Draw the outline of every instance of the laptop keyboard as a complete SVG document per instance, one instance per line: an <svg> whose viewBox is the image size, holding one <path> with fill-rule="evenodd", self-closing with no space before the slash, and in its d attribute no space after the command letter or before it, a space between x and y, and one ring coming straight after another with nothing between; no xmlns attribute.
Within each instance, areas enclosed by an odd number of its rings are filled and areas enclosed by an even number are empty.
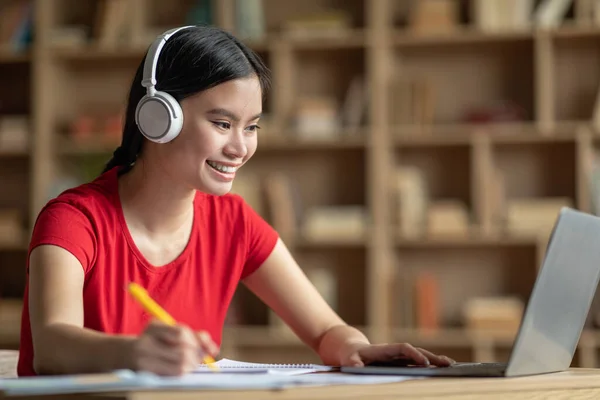
<svg viewBox="0 0 600 400"><path fill-rule="evenodd" d="M460 362L452 365L450 367L454 368L475 367L473 366L482 367L482 366L489 367L499 368L502 367L506 367L506 363L478 363Z"/></svg>
<svg viewBox="0 0 600 400"><path fill-rule="evenodd" d="M492 363L494 362L486 363L470 363L466 362L464 363L457 363L450 366L448 368L472 369L477 370L487 370L504 371L508 365L505 363Z"/></svg>

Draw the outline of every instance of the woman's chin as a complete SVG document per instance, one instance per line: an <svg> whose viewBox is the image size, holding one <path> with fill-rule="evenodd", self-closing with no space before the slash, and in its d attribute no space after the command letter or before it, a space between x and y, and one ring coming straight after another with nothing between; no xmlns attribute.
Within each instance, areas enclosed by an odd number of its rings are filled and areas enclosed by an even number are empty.
<svg viewBox="0 0 600 400"><path fill-rule="evenodd" d="M216 183L205 183L196 188L200 191L211 195L220 196L228 194L232 188L232 182L224 183L226 182L220 182Z"/></svg>

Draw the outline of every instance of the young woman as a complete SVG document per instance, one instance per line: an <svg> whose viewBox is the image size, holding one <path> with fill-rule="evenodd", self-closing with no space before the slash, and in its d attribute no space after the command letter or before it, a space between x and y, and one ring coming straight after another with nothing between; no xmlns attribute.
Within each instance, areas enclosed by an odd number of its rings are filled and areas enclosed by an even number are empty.
<svg viewBox="0 0 600 400"><path fill-rule="evenodd" d="M128 368L166 375L182 374L196 367L205 354L217 356L226 312L238 283L243 283L288 323L298 336L328 365L358 365L401 357L411 359L418 364L449 365L452 360L406 344L371 344L361 332L345 324L330 308L307 279L273 229L238 196L229 193L236 171L244 166L256 151L263 97L269 85L269 71L252 51L225 31L210 27L185 27L154 43L136 73L129 93L122 142L102 174L91 182L69 190L48 202L38 216L30 244L20 346L19 375L82 373ZM174 327L155 322L124 290L129 282L137 282L181 324Z"/></svg>

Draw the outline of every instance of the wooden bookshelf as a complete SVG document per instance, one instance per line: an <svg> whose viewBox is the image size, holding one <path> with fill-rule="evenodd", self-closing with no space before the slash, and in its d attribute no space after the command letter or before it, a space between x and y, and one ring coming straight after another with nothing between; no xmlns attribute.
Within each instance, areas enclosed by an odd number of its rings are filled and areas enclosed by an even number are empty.
<svg viewBox="0 0 600 400"><path fill-rule="evenodd" d="M499 331L477 332L464 326L464 307L474 296L514 296L526 302L546 247L546 233L519 233L507 228L509 204L515 200L564 199L580 210L593 211L592 184L594 155L600 144L600 132L593 122L600 84L600 28L581 15L580 0L576 0L559 26L488 29L474 19L470 1L462 1L455 24L445 31L412 28L409 2L386 0L262 0L263 35L243 38L262 56L273 72L274 86L265 103L266 118L255 157L244 168L234 186L280 231L306 272L326 271L334 281L333 300L340 315L378 342L406 341L465 360L505 360L515 333ZM125 11L129 29L124 43L103 45L88 34L96 24L98 0L33 0L35 41L17 52L0 42L0 120L7 115L28 115L30 122L27 148L8 148L0 144L0 210L17 209L22 216L23 241L0 243L0 300L22 297L28 233L42 205L62 190L94 177L120 140L96 124L85 138L74 140L67 131L81 114L111 119L120 114L134 71L155 34L190 22L189 1L126 0L133 11ZM315 356L277 322L263 304L241 286L224 333L224 355L259 361L316 361ZM434 203L464 208L467 224L462 231L432 235L425 225L411 227L419 234L407 235L398 217L397 170L419 171L428 205L415 210L431 210ZM295 123L300 106L323 101L341 111L350 97L352 122L319 135ZM283 28L289 19L322 12L349 18L347 28L323 35L294 33ZM414 280L423 272L434 278L437 289L433 294L436 329L419 327ZM211 22L242 36L244 31L237 18L239 3L234 0L213 1ZM590 323L581 339L575 365L598 366L600 327ZM309 224L329 213L347 227L328 235ZM18 344L17 328L0 329L0 347L14 347ZM365 96L347 94L356 79L362 79ZM502 173L502 191L497 184L497 173Z"/></svg>

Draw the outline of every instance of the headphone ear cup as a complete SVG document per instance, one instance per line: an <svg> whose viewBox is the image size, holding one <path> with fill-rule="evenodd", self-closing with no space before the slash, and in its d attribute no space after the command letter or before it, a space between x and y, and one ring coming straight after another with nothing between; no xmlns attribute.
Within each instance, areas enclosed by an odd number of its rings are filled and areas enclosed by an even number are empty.
<svg viewBox="0 0 600 400"><path fill-rule="evenodd" d="M168 93L157 91L154 95L150 96L146 95L141 99L136 108L135 120L140 132L149 140L156 143L167 143L174 139L181 131L183 124L183 113L180 104Z"/></svg>

